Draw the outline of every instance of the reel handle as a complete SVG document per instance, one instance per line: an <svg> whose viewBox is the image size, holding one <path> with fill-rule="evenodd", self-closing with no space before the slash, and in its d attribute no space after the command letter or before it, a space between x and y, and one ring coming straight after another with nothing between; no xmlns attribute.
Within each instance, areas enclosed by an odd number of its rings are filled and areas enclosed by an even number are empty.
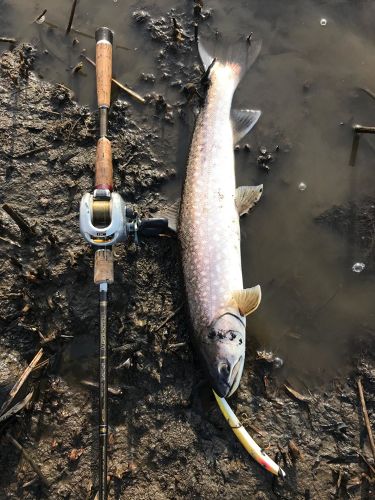
<svg viewBox="0 0 375 500"><path fill-rule="evenodd" d="M166 234L168 231L168 219L164 218L151 218L149 219L145 219L140 221L138 228L138 232L140 236L150 237L155 236L162 234Z"/></svg>
<svg viewBox="0 0 375 500"><path fill-rule="evenodd" d="M113 190L113 171L112 160L111 143L106 137L102 137L98 140L96 152L95 189L107 189L111 191Z"/></svg>
<svg viewBox="0 0 375 500"><path fill-rule="evenodd" d="M110 105L112 73L112 54L113 32L108 28L102 27L97 29L95 33L96 45L96 73L97 93L98 107L108 109Z"/></svg>

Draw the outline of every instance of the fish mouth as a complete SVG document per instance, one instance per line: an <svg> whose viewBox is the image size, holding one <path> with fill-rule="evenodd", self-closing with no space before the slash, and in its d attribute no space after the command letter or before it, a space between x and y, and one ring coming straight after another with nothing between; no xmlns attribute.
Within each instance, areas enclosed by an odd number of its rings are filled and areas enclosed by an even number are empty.
<svg viewBox="0 0 375 500"><path fill-rule="evenodd" d="M227 361L220 362L218 365L218 370L216 376L213 381L213 387L215 391L219 396L223 398L231 396L237 388L239 383L238 377L241 373L241 369L242 355L234 365Z"/></svg>

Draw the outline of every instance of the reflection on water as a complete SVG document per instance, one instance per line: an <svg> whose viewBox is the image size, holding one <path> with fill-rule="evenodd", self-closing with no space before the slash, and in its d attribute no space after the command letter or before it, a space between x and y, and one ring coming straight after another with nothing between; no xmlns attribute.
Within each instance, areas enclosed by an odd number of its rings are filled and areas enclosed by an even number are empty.
<svg viewBox="0 0 375 500"><path fill-rule="evenodd" d="M213 9L212 17L206 22L207 27L236 37L252 32L263 39L263 48L258 61L242 83L235 97L236 106L259 108L264 113L251 137L244 139L251 147L236 152L238 184L264 183L264 193L261 203L242 223L242 247L244 282L246 286L262 284L263 300L260 308L248 322L249 338L265 349L273 351L284 360L285 375L304 377L312 374L322 380L344 368L351 354L348 339L375 332L375 314L373 306L374 276L368 269L366 254L357 241L349 241L313 219L331 207L375 196L374 141L370 135L361 140L355 167L349 167L353 123L375 126L375 101L357 88L362 87L375 91L374 75L375 61L373 21L375 14L375 4L371 1L353 2L349 0L334 2L305 0L297 2L212 0L205 2L205 7ZM36 71L44 78L63 83L74 89L78 100L95 108L95 88L92 68L85 66L83 72L73 75L70 69L76 64L83 49L90 55L94 54L94 40L76 33L65 38L64 32L69 16L70 2L49 1L46 19L63 28L62 31L31 23L44 9L44 2L3 1L1 26L1 34L32 42L41 49ZM118 79L133 86L140 94L156 90L172 102L180 97L178 91L162 78L158 70L157 57L160 47L147 36L132 19L131 12L139 7L137 2L80 0L73 25L85 33L93 35L96 25L107 25L114 29L116 43L129 49L117 48L114 54L114 67ZM176 181L165 187L166 198L175 199L182 182L191 129L177 121L160 132L167 146L160 153L167 164L177 169ZM190 13L191 3L184 1L162 1L141 4L152 16L161 15L171 8ZM274 160L268 173L256 165L260 147L273 152ZM156 75L156 83L139 78L142 73ZM353 272L357 262L365 265L361 273ZM141 117L142 107L134 105Z"/></svg>

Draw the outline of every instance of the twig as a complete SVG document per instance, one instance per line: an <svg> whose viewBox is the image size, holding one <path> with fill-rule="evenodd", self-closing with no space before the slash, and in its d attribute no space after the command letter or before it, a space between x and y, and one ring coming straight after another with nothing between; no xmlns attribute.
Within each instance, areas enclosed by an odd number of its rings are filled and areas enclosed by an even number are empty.
<svg viewBox="0 0 375 500"><path fill-rule="evenodd" d="M9 399L5 401L0 410L0 413L2 413L8 408L22 386L27 379L30 374L38 363L43 355L43 349L40 349L26 368L19 379L16 383L11 390L9 394Z"/></svg>
<svg viewBox="0 0 375 500"><path fill-rule="evenodd" d="M34 148L30 150L25 151L15 155L12 155L11 158L16 159L22 158L31 154L40 152L45 150L49 148L50 147L49 143L48 145L41 146Z"/></svg>
<svg viewBox="0 0 375 500"><path fill-rule="evenodd" d="M178 308L167 317L157 328L151 331L151 333L155 333L157 332L171 320L182 308L184 304L181 304Z"/></svg>
<svg viewBox="0 0 375 500"><path fill-rule="evenodd" d="M375 461L375 445L370 422L368 415L365 399L363 389L361 378L358 378L357 381L360 399L366 427L369 438L371 448L373 457Z"/></svg>
<svg viewBox="0 0 375 500"><path fill-rule="evenodd" d="M95 36L89 34L73 27L72 26L71 31L71 32L93 40L95 39ZM65 31L65 28L61 28L61 27L55 24L45 20L45 24L49 27L60 31ZM115 47L119 49L127 50L131 50L130 48L116 43Z"/></svg>
<svg viewBox="0 0 375 500"><path fill-rule="evenodd" d="M21 245L20 244L9 239L5 237L0 237L0 241L4 242L16 247L21 248Z"/></svg>
<svg viewBox="0 0 375 500"><path fill-rule="evenodd" d="M353 129L355 133L366 133L375 134L375 127L371 126L364 126L357 124L353 126Z"/></svg>
<svg viewBox="0 0 375 500"><path fill-rule="evenodd" d="M48 488L50 487L50 482L45 476L41 470L40 468L29 454L15 438L8 432L5 437L19 450L20 450L23 456L29 463L33 469L39 477L45 486Z"/></svg>
<svg viewBox="0 0 375 500"><path fill-rule="evenodd" d="M375 475L375 470L374 466L371 465L368 461L365 456L360 453L358 453L359 457L364 461L374 475Z"/></svg>
<svg viewBox="0 0 375 500"><path fill-rule="evenodd" d="M47 9L44 9L41 14L36 17L33 22L36 23L44 17L47 12Z"/></svg>
<svg viewBox="0 0 375 500"><path fill-rule="evenodd" d="M18 226L20 230L28 234L32 234L35 232L34 230L28 223L14 208L7 204L3 204L2 207L5 212L9 215Z"/></svg>
<svg viewBox="0 0 375 500"><path fill-rule="evenodd" d="M2 37L1 35L0 40L0 42L9 43L14 43L12 44L16 43L16 39L15 38L7 37Z"/></svg>
<svg viewBox="0 0 375 500"><path fill-rule="evenodd" d="M359 89L363 91L373 99L375 100L375 95L370 89L362 87L359 87L361 88Z"/></svg>
<svg viewBox="0 0 375 500"><path fill-rule="evenodd" d="M118 387L108 386L108 393L114 396L119 396L123 395L123 393L122 389ZM88 380L81 380L80 383L85 386L91 388L97 389L99 388L99 384L96 382L95 382Z"/></svg>
<svg viewBox="0 0 375 500"><path fill-rule="evenodd" d="M307 403L311 402L311 398L307 396L303 395L291 387L286 384L284 384L284 387L287 393L292 396L299 401L305 403Z"/></svg>
<svg viewBox="0 0 375 500"><path fill-rule="evenodd" d="M145 99L135 92L129 88L124 85L116 79L112 78L112 82L124 91L130 95L134 98L139 102L143 104L145 104L146 103ZM94 67L96 67L96 65L94 61L90 58L84 54L81 54L82 57Z"/></svg>
<svg viewBox="0 0 375 500"><path fill-rule="evenodd" d="M9 410L4 413L0 414L0 423L3 422L17 413L25 407L30 401L33 395L33 389L25 398L16 404Z"/></svg>
<svg viewBox="0 0 375 500"><path fill-rule="evenodd" d="M66 31L66 35L70 33L73 21L74 16L77 3L77 0L73 0L72 8L71 9L70 16L68 24Z"/></svg>

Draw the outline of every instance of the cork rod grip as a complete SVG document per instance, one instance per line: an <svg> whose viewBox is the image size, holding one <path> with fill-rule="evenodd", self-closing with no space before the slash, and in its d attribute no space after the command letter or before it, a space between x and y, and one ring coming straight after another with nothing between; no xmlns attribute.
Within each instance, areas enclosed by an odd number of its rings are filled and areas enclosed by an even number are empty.
<svg viewBox="0 0 375 500"><path fill-rule="evenodd" d="M97 42L96 49L96 73L97 91L98 107L105 107L109 108L110 104L111 92L112 68L112 44L107 40L101 40Z"/></svg>
<svg viewBox="0 0 375 500"><path fill-rule="evenodd" d="M97 284L105 283L109 284L113 284L114 280L114 275L113 254L112 250L106 249L100 249L95 252L94 273L94 283Z"/></svg>
<svg viewBox="0 0 375 500"><path fill-rule="evenodd" d="M111 142L105 137L103 137L98 140L96 154L95 189L109 189L111 192L113 188L113 168L112 163Z"/></svg>

